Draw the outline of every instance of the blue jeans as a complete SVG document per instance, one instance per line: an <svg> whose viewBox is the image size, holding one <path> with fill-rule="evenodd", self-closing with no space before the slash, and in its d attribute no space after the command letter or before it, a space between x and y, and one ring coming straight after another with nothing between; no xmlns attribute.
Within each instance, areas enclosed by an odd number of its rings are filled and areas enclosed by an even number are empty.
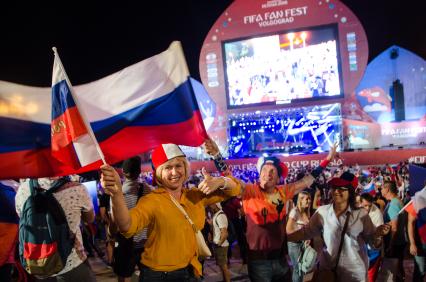
<svg viewBox="0 0 426 282"><path fill-rule="evenodd" d="M302 282L303 280L303 275L304 274L299 271L299 257L301 256L302 252L302 247L303 243L291 242L287 242L288 248L288 253L290 257L292 264L293 268L292 273L292 282Z"/></svg>
<svg viewBox="0 0 426 282"><path fill-rule="evenodd" d="M155 271L145 266L143 266L140 273L140 277L139 282L160 282L164 281L181 282L194 282L199 281L193 274L191 269L189 267L168 272Z"/></svg>
<svg viewBox="0 0 426 282"><path fill-rule="evenodd" d="M272 260L249 260L248 265L248 269L250 280L253 282L263 282L280 281L284 281L284 279L289 270L289 268L285 259L274 259Z"/></svg>

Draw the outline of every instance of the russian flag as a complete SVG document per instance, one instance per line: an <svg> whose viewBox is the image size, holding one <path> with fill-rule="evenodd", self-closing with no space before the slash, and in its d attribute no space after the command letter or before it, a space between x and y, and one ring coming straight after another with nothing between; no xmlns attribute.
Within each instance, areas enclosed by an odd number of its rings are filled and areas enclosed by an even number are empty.
<svg viewBox="0 0 426 282"><path fill-rule="evenodd" d="M114 163L152 149L161 144L170 143L189 146L200 146L207 136L189 76L187 65L179 42L173 42L167 50L161 53L94 82L73 87L80 112L84 113L93 131L107 162ZM0 108L6 110L0 110L0 179L65 175L88 171L99 168L98 161L79 169L75 169L61 162L53 156L51 148L51 119L50 112L45 110L52 107L51 89L24 86L0 81Z"/></svg>
<svg viewBox="0 0 426 282"><path fill-rule="evenodd" d="M416 223L420 237L421 240L423 244L426 244L426 185L424 188L416 193L415 194L412 199L403 209L417 218Z"/></svg>
<svg viewBox="0 0 426 282"><path fill-rule="evenodd" d="M12 183L12 181L0 181L0 240L1 244L0 253L0 265L3 265L10 257L11 252L15 249L16 244L18 240L18 228L19 218L16 212L15 207L15 199L16 193L14 187L19 186L19 183Z"/></svg>
<svg viewBox="0 0 426 282"><path fill-rule="evenodd" d="M68 165L74 169L78 169L101 160L103 157L97 148L98 144L91 133L79 111L73 96L71 83L70 83L58 54L54 47L55 56L53 68L52 83L52 111L51 134L52 155L66 165Z"/></svg>
<svg viewBox="0 0 426 282"><path fill-rule="evenodd" d="M370 183L363 187L363 191L364 193L368 193L372 195L373 196L377 195L376 194L375 186L374 181L371 181Z"/></svg>

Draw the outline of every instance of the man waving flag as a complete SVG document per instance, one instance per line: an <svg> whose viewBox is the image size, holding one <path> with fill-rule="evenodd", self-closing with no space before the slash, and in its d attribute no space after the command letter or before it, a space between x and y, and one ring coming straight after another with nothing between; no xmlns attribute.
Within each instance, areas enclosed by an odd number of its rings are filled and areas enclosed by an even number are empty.
<svg viewBox="0 0 426 282"><path fill-rule="evenodd" d="M74 96L72 86L66 74L59 56L55 48L53 48L55 56L53 69L52 82L52 110L51 133L51 141L52 155L64 164L76 169L83 167L101 160L105 163L103 155L95 138L90 126L85 120L81 114L77 106L77 101Z"/></svg>

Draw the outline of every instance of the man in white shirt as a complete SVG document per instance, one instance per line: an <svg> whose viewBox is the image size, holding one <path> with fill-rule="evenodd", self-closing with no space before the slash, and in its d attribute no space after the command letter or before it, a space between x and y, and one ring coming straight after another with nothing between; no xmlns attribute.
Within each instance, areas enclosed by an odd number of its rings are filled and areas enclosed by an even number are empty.
<svg viewBox="0 0 426 282"><path fill-rule="evenodd" d="M227 227L228 229L228 220L225 213L222 210L220 203L218 203L209 206L211 210L214 214L212 219L213 241L215 248L215 257L217 265L219 266L222 272L224 281L229 282L230 280L230 273L227 264L228 260L227 255L229 244L227 239L228 235Z"/></svg>

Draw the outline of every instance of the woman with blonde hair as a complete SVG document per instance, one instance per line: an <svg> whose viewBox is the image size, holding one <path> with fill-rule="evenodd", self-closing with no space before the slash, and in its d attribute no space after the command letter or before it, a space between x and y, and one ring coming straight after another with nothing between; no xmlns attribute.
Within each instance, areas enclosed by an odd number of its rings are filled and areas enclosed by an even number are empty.
<svg viewBox="0 0 426 282"><path fill-rule="evenodd" d="M292 233L300 229L304 226L309 223L310 216L311 202L311 197L310 193L306 191L303 191L298 194L296 207L293 208L290 212L286 227L286 233ZM292 279L293 282L299 282L303 281L303 273L299 269L299 259L303 252L304 243L305 244L309 242L297 241L299 242L287 242L288 249L293 268Z"/></svg>
<svg viewBox="0 0 426 282"><path fill-rule="evenodd" d="M124 200L121 181L117 173L111 166L105 165L101 167L102 171L101 182L106 192L111 195L112 210L114 219L121 233L127 238L132 236L144 228L148 227L148 236L141 259L142 266L140 281L197 281L201 273L201 265L198 259L199 253L197 242L196 233L203 228L205 221L205 207L224 200L240 193L240 183L231 177L212 177L203 169L204 180L198 185L198 189L185 189L184 184L189 178L189 164L184 154L176 144L162 144L152 152L152 164L155 171L154 176L159 187L140 199L135 207L129 211Z"/></svg>

